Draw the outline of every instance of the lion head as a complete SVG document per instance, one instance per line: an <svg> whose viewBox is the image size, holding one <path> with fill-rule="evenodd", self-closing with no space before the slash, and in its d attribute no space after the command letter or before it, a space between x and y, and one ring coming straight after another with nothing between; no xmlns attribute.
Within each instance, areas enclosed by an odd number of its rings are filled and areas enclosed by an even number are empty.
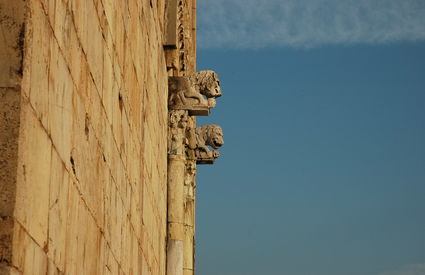
<svg viewBox="0 0 425 275"><path fill-rule="evenodd" d="M204 95L208 98L216 98L222 96L222 93L217 73L213 71L209 70L203 70L205 71L200 71L195 73L190 76L190 80L196 85L200 93Z"/></svg>
<svg viewBox="0 0 425 275"><path fill-rule="evenodd" d="M205 144L210 146L215 149L217 149L224 145L223 132L221 127L217 125L206 125L206 135Z"/></svg>

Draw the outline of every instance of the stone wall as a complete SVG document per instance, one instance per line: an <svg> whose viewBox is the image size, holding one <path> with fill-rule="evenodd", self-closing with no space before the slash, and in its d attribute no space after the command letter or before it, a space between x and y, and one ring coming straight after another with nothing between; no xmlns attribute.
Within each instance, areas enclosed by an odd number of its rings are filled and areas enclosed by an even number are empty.
<svg viewBox="0 0 425 275"><path fill-rule="evenodd" d="M0 2L0 274L5 273L5 265L11 264L12 256L12 239L14 224L13 217L16 195L16 185L18 158L18 144L20 120L20 109L23 49L24 21L25 6L23 1L16 1L9 0Z"/></svg>
<svg viewBox="0 0 425 275"><path fill-rule="evenodd" d="M15 40L1 36L0 95L2 113L0 117L0 216L0 274L165 274L166 258L167 190L167 69L163 42L165 19L165 0L3 0L0 4L0 14L16 18L0 24L4 34L6 27ZM8 56L11 61L6 65L2 59Z"/></svg>

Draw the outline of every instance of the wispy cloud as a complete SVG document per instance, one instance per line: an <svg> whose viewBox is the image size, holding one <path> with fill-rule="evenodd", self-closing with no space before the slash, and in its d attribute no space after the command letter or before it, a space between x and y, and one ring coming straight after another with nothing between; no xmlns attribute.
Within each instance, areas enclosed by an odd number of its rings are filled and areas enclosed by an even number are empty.
<svg viewBox="0 0 425 275"><path fill-rule="evenodd" d="M425 263L421 263L423 264L416 264L403 266L403 267L397 270L393 271L384 272L377 275L424 275L425 273Z"/></svg>
<svg viewBox="0 0 425 275"><path fill-rule="evenodd" d="M199 45L204 48L218 48L222 47L241 48L254 48L271 46L312 47L326 44L383 43L398 41L406 41L425 40L425 0L420 0L203 0L198 1L199 15L198 19Z"/></svg>

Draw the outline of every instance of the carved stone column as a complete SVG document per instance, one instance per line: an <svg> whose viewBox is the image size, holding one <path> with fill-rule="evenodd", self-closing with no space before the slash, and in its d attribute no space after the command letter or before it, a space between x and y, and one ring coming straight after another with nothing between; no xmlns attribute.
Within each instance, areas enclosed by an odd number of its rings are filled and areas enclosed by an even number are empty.
<svg viewBox="0 0 425 275"><path fill-rule="evenodd" d="M196 185L195 181L196 171L196 161L192 160L187 160L186 164L185 185L185 201L184 210L185 230L184 253L184 275L193 275L195 266L194 263L195 235L195 207Z"/></svg>
<svg viewBox="0 0 425 275"><path fill-rule="evenodd" d="M183 275L183 266L184 244L185 235L184 232L184 186L186 165L185 148L186 139L185 134L188 116L187 111L170 111L169 117L168 158L168 197L167 202L168 206L167 241L167 275Z"/></svg>
<svg viewBox="0 0 425 275"><path fill-rule="evenodd" d="M196 164L212 164L219 155L217 149L224 144L222 129L216 125L207 125L200 127L196 127L196 116L205 116L210 114L210 110L215 107L215 100L222 95L217 74L212 71L200 71L187 76L170 76L168 85L169 91L168 105L169 111L168 178L168 231L167 254L167 275L195 275L195 224Z"/></svg>

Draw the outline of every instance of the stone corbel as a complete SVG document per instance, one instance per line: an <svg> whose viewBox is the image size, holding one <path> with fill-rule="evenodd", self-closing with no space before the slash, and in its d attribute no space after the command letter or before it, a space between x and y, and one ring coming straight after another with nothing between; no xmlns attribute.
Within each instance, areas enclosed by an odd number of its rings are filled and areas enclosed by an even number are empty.
<svg viewBox="0 0 425 275"><path fill-rule="evenodd" d="M195 159L197 164L213 164L216 158L217 158L221 155L217 149L224 145L223 133L220 126L211 124L212 125L205 125L194 129L195 146L191 149L189 145L188 151ZM190 138L188 138L190 145Z"/></svg>
<svg viewBox="0 0 425 275"><path fill-rule="evenodd" d="M216 99L222 95L220 84L217 74L213 71L206 70L208 71L203 71L197 72L189 76L169 76L168 87L169 91L168 104L170 110L187 110L191 116L208 116L210 113L210 109L215 107L216 103Z"/></svg>

